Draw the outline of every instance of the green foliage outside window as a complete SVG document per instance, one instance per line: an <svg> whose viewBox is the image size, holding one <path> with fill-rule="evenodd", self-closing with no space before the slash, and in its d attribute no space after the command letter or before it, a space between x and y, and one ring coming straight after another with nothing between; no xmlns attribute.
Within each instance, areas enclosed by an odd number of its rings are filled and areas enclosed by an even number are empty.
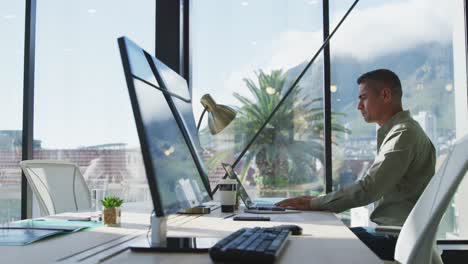
<svg viewBox="0 0 468 264"><path fill-rule="evenodd" d="M255 162L257 170L254 176L257 186L261 189L272 189L283 188L288 186L309 183L317 180L318 168L317 164L324 164L324 152L323 125L324 115L321 103L323 98L309 98L299 85L290 94L249 150L244 159L245 164L242 174L244 178L251 162ZM285 85L286 75L280 70L276 70L266 73L260 70L256 73L257 83L249 79L243 79L250 93L249 97L235 92L234 97L242 104L238 109L237 124L235 131L246 140L250 140L280 101L289 85ZM336 121L336 116L344 114L332 113L332 129L336 134L350 132Z"/></svg>

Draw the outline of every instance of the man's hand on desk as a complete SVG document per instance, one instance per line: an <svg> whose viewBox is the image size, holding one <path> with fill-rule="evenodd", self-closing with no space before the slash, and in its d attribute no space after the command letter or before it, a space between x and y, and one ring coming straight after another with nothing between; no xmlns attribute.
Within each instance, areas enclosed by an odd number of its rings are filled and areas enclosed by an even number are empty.
<svg viewBox="0 0 468 264"><path fill-rule="evenodd" d="M313 196L305 195L306 196L301 196L293 198L286 199L279 202L275 204L275 205L286 208L293 208L299 210L317 210L317 208L313 208L311 205L310 201L316 197L317 196Z"/></svg>

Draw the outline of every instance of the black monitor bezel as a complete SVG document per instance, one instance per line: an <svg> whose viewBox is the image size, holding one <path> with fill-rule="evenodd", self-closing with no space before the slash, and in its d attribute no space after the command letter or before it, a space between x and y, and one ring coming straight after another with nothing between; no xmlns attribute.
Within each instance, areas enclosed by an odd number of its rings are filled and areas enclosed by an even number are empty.
<svg viewBox="0 0 468 264"><path fill-rule="evenodd" d="M132 73L127 50L127 42L140 48L138 45L126 37L119 37L118 41L125 77L128 89L137 131L139 138L144 165L150 191L152 195L153 205L156 216L161 217L166 215L160 198L161 198L160 194L157 188L156 175L151 157L150 150L147 140L148 139L146 131L143 125L143 121L138 102L134 82L135 77ZM153 57L142 49L157 81L165 87L153 87L163 93L179 128L189 149L200 176L210 198L212 199L211 189L208 178L200 163L201 160L193 146L193 141L188 132L186 124L180 116L180 114L171 98L171 93L165 93L166 86L162 81L152 60L147 59ZM176 213L171 211L170 210L167 214Z"/></svg>

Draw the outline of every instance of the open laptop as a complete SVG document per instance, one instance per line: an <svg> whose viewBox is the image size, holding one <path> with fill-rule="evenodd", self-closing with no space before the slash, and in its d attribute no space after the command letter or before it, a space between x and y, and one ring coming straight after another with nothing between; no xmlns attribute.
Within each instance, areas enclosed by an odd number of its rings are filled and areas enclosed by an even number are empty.
<svg viewBox="0 0 468 264"><path fill-rule="evenodd" d="M235 179L238 183L238 192L240 197L244 203L247 208L243 212L252 213L262 214L285 213L298 213L301 211L295 210L290 210L286 208L280 207L273 204L263 203L256 203L252 201L252 200L243 186L239 178L235 172L230 164L226 163L222 163L222 165L227 174L231 179Z"/></svg>

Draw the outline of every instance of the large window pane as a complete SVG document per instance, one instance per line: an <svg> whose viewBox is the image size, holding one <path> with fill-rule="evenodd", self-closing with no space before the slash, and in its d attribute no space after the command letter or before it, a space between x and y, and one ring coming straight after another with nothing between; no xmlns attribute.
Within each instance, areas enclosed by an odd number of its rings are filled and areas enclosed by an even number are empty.
<svg viewBox="0 0 468 264"><path fill-rule="evenodd" d="M209 93L218 103L232 106L238 111L236 119L224 130L215 136L209 135L205 119L202 124L200 134L211 183L214 185L224 173L220 162L233 162L256 132L322 43L322 1L277 1L273 4L269 1L240 1L236 0L222 1L208 0L206 1L192 1L190 6L191 22L191 78L195 117L197 121L203 109L199 101L203 94ZM254 197L281 197L320 192L324 190L323 143L323 115L322 104L323 74L323 60L320 56L279 110L236 168L248 191Z"/></svg>
<svg viewBox="0 0 468 264"><path fill-rule="evenodd" d="M37 10L36 86L35 101L35 138L41 141L34 148L34 159L48 159L67 160L77 163L81 169L90 189L105 189L107 194L113 194L122 197L126 203L150 201L138 140L125 81L116 38L126 35L149 51L154 51L154 37L155 1L148 0L135 2L123 1L71 1L45 0L38 1Z"/></svg>
<svg viewBox="0 0 468 264"><path fill-rule="evenodd" d="M461 8L454 8L456 1L448 3L438 1L397 0L393 1L372 1L359 4L337 34L331 45L332 85L332 111L347 113L340 121L352 132L343 138L334 137L338 143L333 152L334 167L333 176L335 189L349 185L364 174L374 159L376 152L376 124L365 124L357 108L358 86L355 81L362 73L379 68L388 68L397 73L402 81L403 91L403 105L420 124L434 143L437 153L437 170L445 157L450 146L456 138L460 138L465 132L457 132L457 126L466 127L467 118L466 113L466 71L460 70L466 62L464 47L463 19L459 20L454 19ZM351 226L371 224L368 219L372 206L351 210ZM331 18L333 26L353 1L349 0L345 1L331 1ZM443 222L441 229L448 234L455 229L455 208L451 206L448 220ZM464 107L455 107L455 96L458 92L465 100ZM457 115L463 115L465 119L456 119ZM458 41L463 48L454 47ZM455 32L455 26L463 29Z"/></svg>
<svg viewBox="0 0 468 264"><path fill-rule="evenodd" d="M24 1L2 1L0 4L0 34L2 37L2 47L0 50L0 94L0 102L1 107L0 116L0 223L14 219L20 219L21 213L21 170L19 166L19 162L22 154L22 110L23 82L24 36L25 6Z"/></svg>

